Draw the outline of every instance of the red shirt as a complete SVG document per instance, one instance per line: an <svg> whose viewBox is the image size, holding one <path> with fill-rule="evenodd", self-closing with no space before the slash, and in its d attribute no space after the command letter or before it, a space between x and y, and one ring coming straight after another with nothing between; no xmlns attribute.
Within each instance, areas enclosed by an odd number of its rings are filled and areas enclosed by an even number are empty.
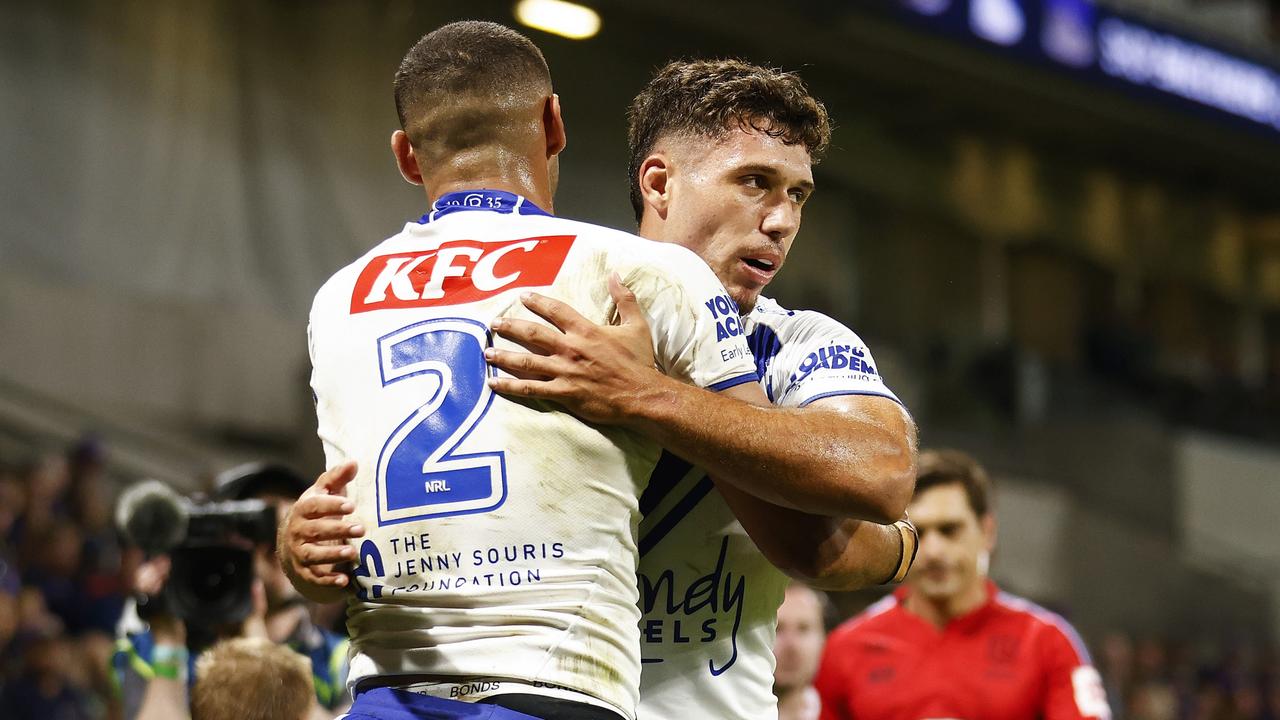
<svg viewBox="0 0 1280 720"><path fill-rule="evenodd" d="M1073 628L1059 616L1018 597L1000 591L988 581L988 600L979 608L950 622L941 630L903 607L905 587L834 630L828 639L815 684L822 698L822 720L919 720L932 719L989 720L1053 720L1108 719L1110 714L1102 684L1083 644Z"/></svg>

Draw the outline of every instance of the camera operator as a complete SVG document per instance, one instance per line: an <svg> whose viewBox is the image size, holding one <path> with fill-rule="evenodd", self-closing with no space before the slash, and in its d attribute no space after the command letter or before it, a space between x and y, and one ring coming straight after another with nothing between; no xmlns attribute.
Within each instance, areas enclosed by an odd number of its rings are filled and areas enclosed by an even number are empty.
<svg viewBox="0 0 1280 720"><path fill-rule="evenodd" d="M238 552L244 570L230 571L231 560L215 554L212 561L184 553L192 538L166 538L172 552L156 552L162 533L154 528L168 525L166 502L154 502L154 492L120 512L122 525L131 520L139 530L133 534L156 539L147 550L152 557L139 568L137 589L142 595L135 612L126 612L113 662L123 698L124 717L133 720L185 717L190 680L194 677L194 655L217 640L238 636L259 637L287 647L308 658L318 707L326 708L325 718L340 711L349 701L345 692L347 639L312 623L308 603L294 589L280 567L274 552L274 527L309 483L283 466L254 464L238 467L219 476L210 504L181 502L192 515L190 534L197 534L197 515L216 515L217 524L236 528L214 543L214 552ZM209 600L211 594L231 595L221 587L234 587L236 598ZM264 509L262 522L246 522L254 508ZM218 565L225 577L206 578L219 573L216 567L192 569L191 564ZM226 519L234 510L236 520ZM182 536L181 529L168 534ZM197 598L194 612L191 597Z"/></svg>

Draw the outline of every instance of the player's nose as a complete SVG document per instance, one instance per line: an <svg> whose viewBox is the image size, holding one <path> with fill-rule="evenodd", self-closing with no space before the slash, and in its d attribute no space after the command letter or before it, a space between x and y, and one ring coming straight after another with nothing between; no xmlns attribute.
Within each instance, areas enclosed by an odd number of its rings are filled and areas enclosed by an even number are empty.
<svg viewBox="0 0 1280 720"><path fill-rule="evenodd" d="M788 197L784 197L781 201L770 204L767 209L762 219L760 229L774 241L780 243L794 236L798 230L800 219L800 208Z"/></svg>

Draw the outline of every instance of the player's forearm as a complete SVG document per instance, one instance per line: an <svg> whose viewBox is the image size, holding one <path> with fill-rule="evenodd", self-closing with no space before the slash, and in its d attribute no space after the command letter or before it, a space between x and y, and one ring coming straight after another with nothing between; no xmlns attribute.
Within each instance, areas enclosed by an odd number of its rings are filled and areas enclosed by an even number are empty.
<svg viewBox="0 0 1280 720"><path fill-rule="evenodd" d="M834 518L806 513L770 504L727 483L716 480L719 491L752 540L770 562L788 575L819 589L838 591L850 591L885 583L896 575L903 558L903 541L898 527L859 520Z"/></svg>
<svg viewBox="0 0 1280 720"><path fill-rule="evenodd" d="M894 423L848 413L753 406L734 398L704 391L663 377L650 385L641 401L631 407L631 425L676 454L745 491L774 504L816 514L891 523L902 516L914 485L914 430L901 417Z"/></svg>

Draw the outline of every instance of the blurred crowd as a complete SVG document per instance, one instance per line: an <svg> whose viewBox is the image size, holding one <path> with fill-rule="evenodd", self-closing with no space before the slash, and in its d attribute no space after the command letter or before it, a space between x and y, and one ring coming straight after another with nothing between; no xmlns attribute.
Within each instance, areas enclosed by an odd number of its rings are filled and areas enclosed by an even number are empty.
<svg viewBox="0 0 1280 720"><path fill-rule="evenodd" d="M1245 638L1235 641L1213 637L1185 637L1174 640L1154 638L1135 639L1125 632L1112 632L1101 639L1093 649L1094 658L1103 676L1116 720L1280 720L1280 648L1266 644L1265 638Z"/></svg>
<svg viewBox="0 0 1280 720"><path fill-rule="evenodd" d="M106 480L101 446L87 439L64 453L51 453L21 462L0 465L0 717L51 720L112 717L113 678L109 668L114 645L115 626L123 610L129 584L141 555L123 548L112 523L112 487Z"/></svg>
<svg viewBox="0 0 1280 720"><path fill-rule="evenodd" d="M93 440L84 440L64 452L35 453L25 462L0 457L0 718L7 720L114 720L146 715L152 701L144 690L159 673L154 651L173 634L180 646L186 633L179 620L164 614L152 619L149 631L130 597L140 588L157 594L164 581L149 589L148 578L166 557L148 559L140 549L124 541L114 519L114 504L119 486L107 477L103 447ZM328 628L341 625L341 606L314 607L295 597L268 544L254 549L255 608L242 627L224 638L245 634L255 620L262 623L257 638L288 648L304 664L317 669L304 686L314 689L320 704L313 707L311 717L330 717L343 706L345 640ZM242 482L221 490L256 492L274 489L259 482L257 488ZM281 500L286 508L299 489L285 488ZM186 691L178 684L176 701L181 705ZM163 620L167 635L162 636L156 623Z"/></svg>

